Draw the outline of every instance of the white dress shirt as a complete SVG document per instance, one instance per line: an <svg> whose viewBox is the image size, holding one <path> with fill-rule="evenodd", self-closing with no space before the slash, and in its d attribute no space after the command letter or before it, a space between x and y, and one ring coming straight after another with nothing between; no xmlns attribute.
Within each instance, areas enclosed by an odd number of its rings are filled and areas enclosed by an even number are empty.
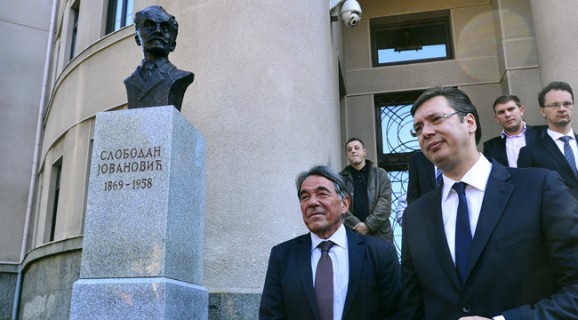
<svg viewBox="0 0 578 320"><path fill-rule="evenodd" d="M517 167L517 160L519 155L520 149L526 145L526 139L525 135L526 131L526 124L522 121L523 128L522 132L517 135L509 135L503 130L501 136L506 139L505 143L508 162L508 166L513 167Z"/></svg>
<svg viewBox="0 0 578 320"><path fill-rule="evenodd" d="M321 255L321 249L317 247L321 242L328 240L332 241L334 244L329 251L329 256L331 257L333 269L333 286L334 290L333 297L333 311L334 319L338 320L342 318L343 311L348 288L349 276L348 242L345 228L342 224L334 234L329 239L323 239L312 233L310 233L312 243L311 252L311 264L313 279L313 288L315 285L315 278L317 265Z"/></svg>
<svg viewBox="0 0 578 320"><path fill-rule="evenodd" d="M461 181L467 184L465 191L468 203L470 225L470 229L472 233L472 238L474 237L477 224L479 217L485 190L491 169L492 165L484 156L480 154L480 158L470 170L462 177ZM444 185L443 185L441 205L442 207L442 214L445 233L449 249L455 265L455 234L457 211L459 201L457 192L451 187L457 182L443 175Z"/></svg>

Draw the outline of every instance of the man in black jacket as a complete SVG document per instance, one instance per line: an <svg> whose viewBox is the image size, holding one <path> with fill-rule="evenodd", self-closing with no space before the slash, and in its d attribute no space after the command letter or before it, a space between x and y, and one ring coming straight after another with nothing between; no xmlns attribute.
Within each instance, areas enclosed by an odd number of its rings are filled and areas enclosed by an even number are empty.
<svg viewBox="0 0 578 320"><path fill-rule="evenodd" d="M344 218L344 224L358 233L376 236L387 240L392 241L393 235L389 219L391 212L391 184L386 171L384 169L374 166L372 162L366 159L366 150L363 141L357 138L350 138L345 145L347 155L350 165L344 168L341 174L345 181L347 189L351 197L351 205Z"/></svg>

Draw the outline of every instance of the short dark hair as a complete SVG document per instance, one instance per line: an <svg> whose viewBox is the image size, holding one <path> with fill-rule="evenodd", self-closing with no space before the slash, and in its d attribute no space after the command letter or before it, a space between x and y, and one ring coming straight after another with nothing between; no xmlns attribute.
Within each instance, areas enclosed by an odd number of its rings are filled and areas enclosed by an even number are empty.
<svg viewBox="0 0 578 320"><path fill-rule="evenodd" d="M569 92L571 95L573 101L574 99L573 91L571 87L568 83L559 81L553 81L555 82L550 82L547 86L542 89L539 94L538 97L539 106L541 107L545 107L545 95L552 90L560 90Z"/></svg>
<svg viewBox="0 0 578 320"><path fill-rule="evenodd" d="M347 150L347 146L350 142L355 141L359 141L364 149L365 147L365 146L364 142L360 139L356 137L352 137L348 139L344 146L345 150Z"/></svg>
<svg viewBox="0 0 578 320"><path fill-rule="evenodd" d="M325 178L333 182L337 193L342 201L347 195L345 183L341 176L335 171L327 166L319 165L313 167L307 171L305 171L299 174L296 179L296 184L298 197L300 197L301 187L304 180L310 176L320 176Z"/></svg>
<svg viewBox="0 0 578 320"><path fill-rule="evenodd" d="M450 107L459 112L458 115L463 123L464 116L470 113L474 116L477 128L475 134L476 145L478 144L481 138L482 131L478 113L476 108L473 104L468 96L460 89L453 87L434 87L436 88L431 88L423 92L414 103L410 111L411 115L414 116L417 109L424 103L429 100L438 96L445 97L448 101Z"/></svg>
<svg viewBox="0 0 578 320"><path fill-rule="evenodd" d="M500 104L504 104L508 102L512 101L519 107L521 107L521 102L518 96L514 95L502 95L495 99L495 100L492 107L495 114L495 109L496 105Z"/></svg>

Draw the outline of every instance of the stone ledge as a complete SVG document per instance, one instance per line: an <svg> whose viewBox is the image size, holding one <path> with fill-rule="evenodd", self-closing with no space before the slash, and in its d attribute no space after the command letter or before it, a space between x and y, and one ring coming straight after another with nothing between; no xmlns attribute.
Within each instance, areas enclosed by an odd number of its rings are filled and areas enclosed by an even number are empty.
<svg viewBox="0 0 578 320"><path fill-rule="evenodd" d="M17 263L11 264L13 263L7 264L9 263L0 263L0 273L18 273L18 265Z"/></svg>
<svg viewBox="0 0 578 320"><path fill-rule="evenodd" d="M22 270L26 270L28 266L36 261L52 255L63 253L70 251L82 250L83 236L78 236L73 238L69 238L62 240L49 243L33 249L27 253L25 258L22 264Z"/></svg>

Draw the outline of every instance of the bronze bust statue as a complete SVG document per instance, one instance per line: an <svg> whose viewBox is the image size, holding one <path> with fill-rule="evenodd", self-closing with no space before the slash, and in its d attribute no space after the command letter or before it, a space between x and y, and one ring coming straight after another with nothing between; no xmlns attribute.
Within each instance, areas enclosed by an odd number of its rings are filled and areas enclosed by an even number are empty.
<svg viewBox="0 0 578 320"><path fill-rule="evenodd" d="M149 6L135 14L134 22L136 30L135 38L137 45L142 46L144 57L141 64L124 82L127 93L129 109L158 106L173 105L180 111L184 94L187 88L194 81L194 74L188 71L178 70L169 60L167 55L175 49L178 30L178 24L174 16L170 15L160 6Z"/></svg>

